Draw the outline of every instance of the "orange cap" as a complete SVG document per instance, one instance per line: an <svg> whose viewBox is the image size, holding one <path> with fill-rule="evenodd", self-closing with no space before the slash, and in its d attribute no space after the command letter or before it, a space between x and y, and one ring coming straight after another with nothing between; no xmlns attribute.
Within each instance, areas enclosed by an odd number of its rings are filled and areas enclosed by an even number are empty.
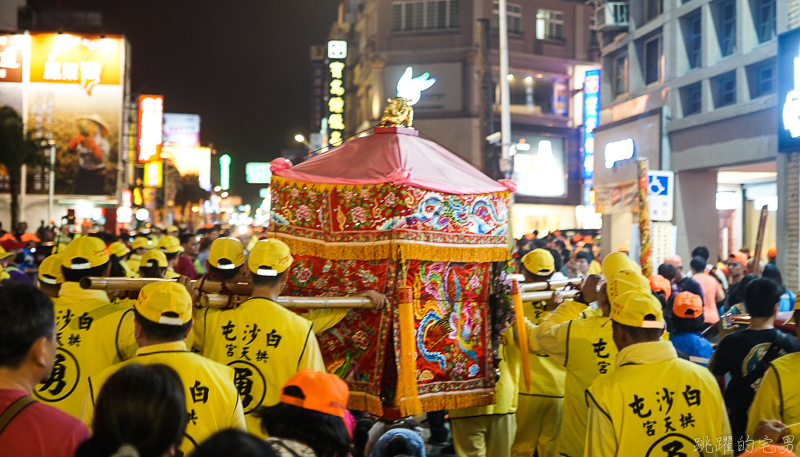
<svg viewBox="0 0 800 457"><path fill-rule="evenodd" d="M797 457L797 455L787 448L773 444L770 444L765 446L756 448L746 452L741 455L750 456L770 456L777 455L789 457Z"/></svg>
<svg viewBox="0 0 800 457"><path fill-rule="evenodd" d="M774 246L767 251L767 254L769 258L773 258L777 257L777 250Z"/></svg>
<svg viewBox="0 0 800 457"><path fill-rule="evenodd" d="M671 294L671 284L669 280L660 275L654 275L649 278L650 288L655 292L662 292L665 294L665 298L669 298Z"/></svg>
<svg viewBox="0 0 800 457"><path fill-rule="evenodd" d="M673 314L679 317L690 319L703 315L703 305L701 297L685 290L676 296L673 305Z"/></svg>
<svg viewBox="0 0 800 457"><path fill-rule="evenodd" d="M303 399L283 394L281 394L280 402L307 409L344 418L349 395L349 389L346 383L335 375L306 369L302 369L289 378L283 388L284 390L290 386L298 387L306 398Z"/></svg>
<svg viewBox="0 0 800 457"><path fill-rule="evenodd" d="M731 260L735 261L739 263L746 268L749 259L747 255L739 251L735 251L730 254L728 260L731 261Z"/></svg>
<svg viewBox="0 0 800 457"><path fill-rule="evenodd" d="M678 255L673 255L664 259L664 263L669 264L676 267L682 267L683 265L682 258Z"/></svg>

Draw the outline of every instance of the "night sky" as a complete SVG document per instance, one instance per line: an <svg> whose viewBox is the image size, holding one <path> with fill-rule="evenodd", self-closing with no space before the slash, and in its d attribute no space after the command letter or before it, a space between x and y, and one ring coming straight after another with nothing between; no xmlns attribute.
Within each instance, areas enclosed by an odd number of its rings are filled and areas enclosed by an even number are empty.
<svg viewBox="0 0 800 457"><path fill-rule="evenodd" d="M201 115L201 141L203 145L213 144L220 153L229 153L232 158L232 190L237 193L236 182L244 182L244 163L250 161L268 161L280 155L282 149L298 147L293 138L296 133L308 134L310 119L310 72L309 47L314 44L324 44L337 15L339 0L60 0L33 0L33 4L42 9L53 9L60 3L61 9L102 11L106 34L125 34L132 47L131 72L131 93L163 94L166 112L192 113Z"/></svg>

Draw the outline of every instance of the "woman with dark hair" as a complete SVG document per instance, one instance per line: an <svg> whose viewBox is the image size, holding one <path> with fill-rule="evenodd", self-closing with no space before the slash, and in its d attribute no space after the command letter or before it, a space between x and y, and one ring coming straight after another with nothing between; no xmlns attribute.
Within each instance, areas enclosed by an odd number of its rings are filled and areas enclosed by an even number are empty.
<svg viewBox="0 0 800 457"><path fill-rule="evenodd" d="M292 376L283 387L280 402L273 406L258 408L254 413L261 421L262 430L270 437L267 441L280 457L343 457L349 454L351 444L350 437L344 422L345 410L349 395L348 386L336 376L331 374L302 369Z"/></svg>
<svg viewBox="0 0 800 457"><path fill-rule="evenodd" d="M220 432L208 438L193 451L190 457L277 457L277 455L268 443L255 436L239 430L229 429Z"/></svg>
<svg viewBox="0 0 800 457"><path fill-rule="evenodd" d="M186 424L186 405L183 385L180 377L172 368L159 364L146 365L132 364L119 370L108 378L97 397L92 424L93 436L78 448L75 457L170 457L178 455Z"/></svg>
<svg viewBox="0 0 800 457"><path fill-rule="evenodd" d="M782 276L779 269L775 266L769 263L763 270L762 277L771 279L782 289L782 293L779 304L779 312L792 311L794 310L796 298L796 294L785 287L782 280Z"/></svg>
<svg viewBox="0 0 800 457"><path fill-rule="evenodd" d="M677 295L674 300L671 319L673 329L670 335L670 340L675 348L687 354L691 361L706 367L714 351L712 344L702 336L701 332L704 327L703 303L701 297L691 292L685 291Z"/></svg>

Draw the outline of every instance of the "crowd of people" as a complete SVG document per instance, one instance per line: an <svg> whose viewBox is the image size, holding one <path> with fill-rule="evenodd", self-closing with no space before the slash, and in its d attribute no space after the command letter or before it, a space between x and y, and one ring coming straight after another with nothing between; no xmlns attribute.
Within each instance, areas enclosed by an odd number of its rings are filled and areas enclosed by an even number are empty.
<svg viewBox="0 0 800 457"><path fill-rule="evenodd" d="M523 303L525 331L509 325L500 348L495 400L492 405L431 412L424 418L381 419L348 409L348 384L326 371L316 334L330 329L347 316L348 309L325 309L297 314L278 304L295 260L289 247L280 241L251 235L232 237L217 225L196 233L175 226L132 234L61 230L30 234L23 227L0 237L0 456L139 457L149 456L424 457L431 444L447 445L452 434L452 452L460 456L722 456L776 452L789 456L800 417L800 385L792 368L800 348L796 337L777 327L795 308L795 295L783 286L772 249L765 265L740 250L721 263L709 263L709 250L697 247L687 268L679 256L668 257L649 279L623 251L599 258L599 248L590 237L528 236L517 242L513 264L528 284L580 278L578 293L554 292L548 300ZM245 301L223 308L196 308L199 292L229 288L245 282L253 289ZM83 289L81 280L93 277L171 279L175 281L151 281L135 291ZM389 300L380 291L366 290L356 295L370 299L379 313ZM733 332L730 315L748 315L747 329ZM431 430L427 447L419 420ZM727 334L713 345L712 333Z"/></svg>

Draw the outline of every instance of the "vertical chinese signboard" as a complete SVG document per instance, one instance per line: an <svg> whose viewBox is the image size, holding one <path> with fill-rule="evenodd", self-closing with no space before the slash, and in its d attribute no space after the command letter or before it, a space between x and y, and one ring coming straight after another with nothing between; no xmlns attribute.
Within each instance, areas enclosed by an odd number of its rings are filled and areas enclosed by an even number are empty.
<svg viewBox="0 0 800 457"><path fill-rule="evenodd" d="M344 136L345 126L345 72L347 52L347 42L340 40L333 40L328 42L328 63L329 75L328 98L328 119L329 144L332 146L337 146L341 144Z"/></svg>
<svg viewBox="0 0 800 457"><path fill-rule="evenodd" d="M584 184L583 187L583 205L588 206L594 206L594 199L592 196L594 164L594 129L599 125L600 91L600 70L591 70L586 72L585 76L583 93L584 97L583 117L584 121L583 134L583 162L582 167Z"/></svg>
<svg viewBox="0 0 800 457"><path fill-rule="evenodd" d="M24 92L26 128L37 139L54 142L57 149L56 194L115 195L117 187L117 172L124 93L125 53L124 41L121 37L46 33L31 33L28 38L29 76Z"/></svg>
<svg viewBox="0 0 800 457"><path fill-rule="evenodd" d="M141 164L154 160L160 159L160 151L163 140L163 97L159 95L140 95L138 100L139 104L139 113L138 117L139 129L138 160Z"/></svg>

